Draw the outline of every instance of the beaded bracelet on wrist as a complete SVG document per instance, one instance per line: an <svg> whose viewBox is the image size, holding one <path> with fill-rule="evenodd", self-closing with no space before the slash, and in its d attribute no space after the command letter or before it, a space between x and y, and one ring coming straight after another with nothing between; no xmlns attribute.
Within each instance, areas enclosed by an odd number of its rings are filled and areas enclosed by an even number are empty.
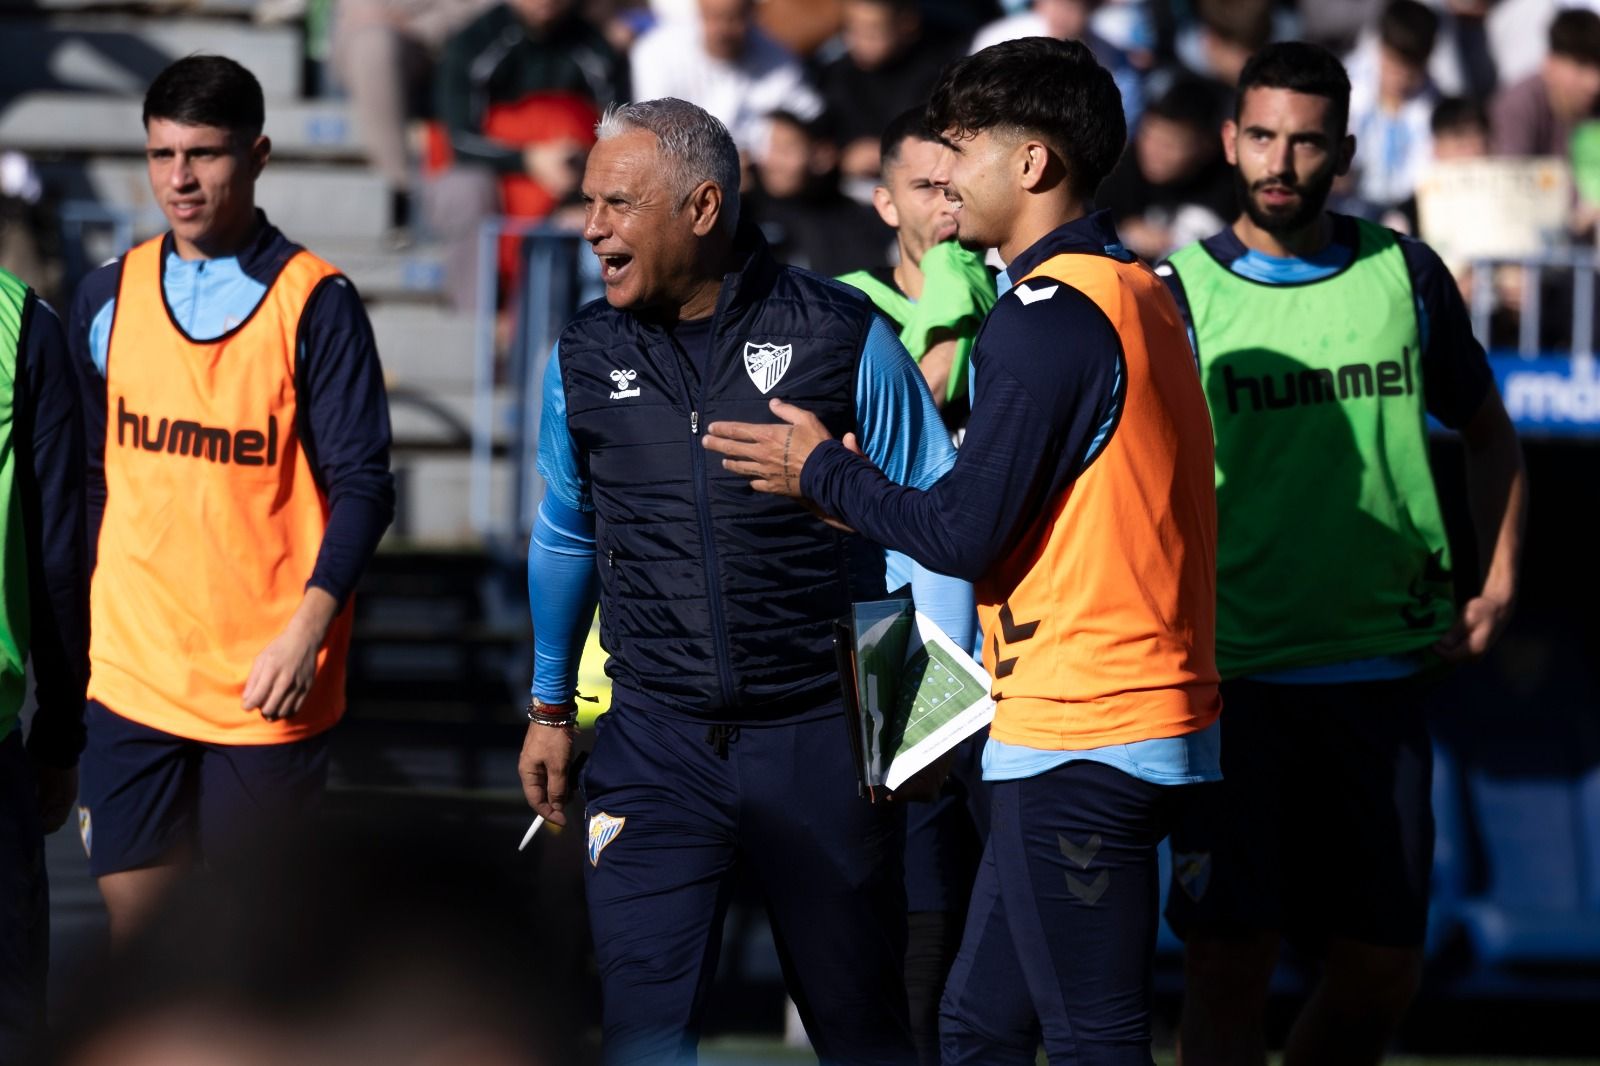
<svg viewBox="0 0 1600 1066"><path fill-rule="evenodd" d="M543 709L558 706L545 703L533 697L529 702L526 711L527 720L531 723L554 728L567 728L576 727L578 718L576 706L566 705L555 711L547 711Z"/></svg>

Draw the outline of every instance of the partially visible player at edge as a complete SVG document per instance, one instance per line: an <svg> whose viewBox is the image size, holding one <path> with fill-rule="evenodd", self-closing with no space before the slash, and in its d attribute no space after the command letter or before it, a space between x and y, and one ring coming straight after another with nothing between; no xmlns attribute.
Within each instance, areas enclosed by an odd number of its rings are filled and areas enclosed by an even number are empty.
<svg viewBox="0 0 1600 1066"><path fill-rule="evenodd" d="M300 818L319 802L327 769L327 731L342 717L352 591L394 511L387 402L370 325L354 287L333 267L288 239L255 206L255 183L270 158L261 87L252 74L229 58L201 55L169 65L148 88L143 111L149 180L171 230L89 275L77 291L67 339L83 388L89 466L90 670L82 776L81 832L117 938L124 939L178 871L200 858L217 863L231 847L252 847L264 822Z"/></svg>
<svg viewBox="0 0 1600 1066"><path fill-rule="evenodd" d="M1264 1062L1264 1002L1281 939L1289 936L1323 955L1322 974L1291 1031L1284 1059L1288 1065L1377 1063L1415 993L1421 966L1434 835L1430 804L1431 748L1422 706L1432 666L1481 656L1502 632L1515 602L1527 493L1519 443L1451 276L1429 247L1379 226L1324 210L1331 183L1349 169L1357 145L1347 131L1350 84L1336 57L1316 46L1287 41L1261 50L1242 71L1236 115L1222 131L1244 212L1230 228L1175 253L1162 271L1190 321L1215 430L1219 521L1217 658L1224 680L1223 775L1176 829L1169 918L1186 943L1186 994L1181 1035L1186 1066ZM1484 563L1481 586L1459 611L1455 608L1451 554L1430 465L1427 414L1461 433L1473 520ZM1333 851L1353 877L1329 877L1328 856Z"/></svg>
<svg viewBox="0 0 1600 1066"><path fill-rule="evenodd" d="M1106 213L1091 211L1090 197L1123 150L1125 131L1117 88L1081 43L1032 38L995 45L950 67L932 98L928 120L950 146L932 180L955 202L962 243L997 247L1014 284L989 315L974 345L975 399L965 440L952 470L926 490L896 486L799 407L773 401L783 426L713 422L704 443L760 491L803 495L844 524L939 571L973 578L997 709L984 759L991 804L990 828L964 935L941 1008L941 1049L946 1066L1033 1064L1041 1036L1051 1063L1151 1064L1148 987L1158 915L1157 848L1194 784L1217 777L1217 674L1213 663L1215 516L1210 423L1178 309L1159 279L1122 247Z"/></svg>
<svg viewBox="0 0 1600 1066"><path fill-rule="evenodd" d="M54 310L16 276L0 268L0 820L0 1063L29 1061L44 1030L50 923L44 835L62 827L75 800L86 667L87 586L83 569L83 472L80 412L61 325ZM24 746L21 723L27 673L34 677L36 708Z"/></svg>

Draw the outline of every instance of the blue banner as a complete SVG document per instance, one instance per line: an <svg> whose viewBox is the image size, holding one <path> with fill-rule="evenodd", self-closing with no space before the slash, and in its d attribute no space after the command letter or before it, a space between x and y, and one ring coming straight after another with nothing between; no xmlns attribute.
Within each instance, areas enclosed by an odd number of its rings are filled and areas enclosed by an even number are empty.
<svg viewBox="0 0 1600 1066"><path fill-rule="evenodd" d="M1594 356L1543 356L1527 359L1516 354L1492 353L1489 359L1508 413L1519 431L1528 435L1600 437L1600 368Z"/></svg>

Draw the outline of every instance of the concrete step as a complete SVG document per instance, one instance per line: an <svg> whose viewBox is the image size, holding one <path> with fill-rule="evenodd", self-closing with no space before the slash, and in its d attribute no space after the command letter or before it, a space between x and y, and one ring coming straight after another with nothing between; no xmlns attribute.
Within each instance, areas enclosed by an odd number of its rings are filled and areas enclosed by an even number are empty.
<svg viewBox="0 0 1600 1066"><path fill-rule="evenodd" d="M289 231L290 238L298 240L351 278L367 304L401 301L445 307L445 253L440 245L424 243L396 252L379 241L349 239L320 241ZM118 242L115 225L110 221L85 226L81 232L84 261L89 264L104 262L128 250ZM165 232L166 224L159 212L153 208L129 219L128 240L137 243Z"/></svg>
<svg viewBox="0 0 1600 1066"><path fill-rule="evenodd" d="M142 98L135 96L50 91L29 93L13 98L0 109L0 143L14 149L43 154L67 153L89 155L123 154L142 157L145 142L142 121ZM349 111L342 102L275 102L268 107L265 133L272 139L274 159L359 160L364 158Z"/></svg>
<svg viewBox="0 0 1600 1066"><path fill-rule="evenodd" d="M291 238L312 245L343 240L377 242L387 226L387 193L380 177L364 168L289 162L268 165L257 186L257 201ZM136 212L153 212L156 208L143 161L127 159L94 159L41 163L40 170L46 181L63 201L78 200Z"/></svg>
<svg viewBox="0 0 1600 1066"><path fill-rule="evenodd" d="M6 18L0 27L5 43L6 62L0 66L0 95L47 90L72 90L141 96L155 76L174 60L195 53L222 54L244 63L260 81L267 99L296 99L302 92L302 33L288 26L261 26L235 20L183 16L154 18L84 13L37 18Z"/></svg>
<svg viewBox="0 0 1600 1066"><path fill-rule="evenodd" d="M475 330L473 317L435 308L400 305L377 305L369 311L385 371L390 380L420 389L457 395L470 392L472 386Z"/></svg>
<svg viewBox="0 0 1600 1066"><path fill-rule="evenodd" d="M388 376L391 426L396 447L402 448L437 451L469 448L471 428L475 418L474 398L470 390L415 387L390 372ZM515 399L510 389L502 386L496 390L493 401L492 438L497 445L510 445Z"/></svg>
<svg viewBox="0 0 1600 1066"><path fill-rule="evenodd" d="M470 521L470 462L467 456L418 455L401 452L394 455L393 464L397 486L397 515L389 536L420 544L459 544L476 540ZM498 513L509 510L514 472L508 460L494 460L490 478L490 491Z"/></svg>
<svg viewBox="0 0 1600 1066"><path fill-rule="evenodd" d="M435 244L420 244L397 252L372 242L312 242L307 246L338 267L354 282L365 300L372 301L444 299L445 266L443 246Z"/></svg>

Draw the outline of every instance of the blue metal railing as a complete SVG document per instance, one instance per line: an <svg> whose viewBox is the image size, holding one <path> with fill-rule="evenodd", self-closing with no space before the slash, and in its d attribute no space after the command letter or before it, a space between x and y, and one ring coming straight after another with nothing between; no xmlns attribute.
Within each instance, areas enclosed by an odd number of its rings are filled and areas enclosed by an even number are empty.
<svg viewBox="0 0 1600 1066"><path fill-rule="evenodd" d="M496 218L485 221L480 229L477 249L478 302L475 338L472 455L469 494L469 518L472 531L490 540L524 539L531 530L542 492L542 482L536 469L541 407L541 384L553 345L566 323L584 300L593 297L598 278L591 256L582 255L583 241L578 234L516 219ZM508 453L512 460L512 489L505 508L497 508L493 490L494 440L497 429L495 407L499 364L496 351L496 324L499 314L498 260L501 241L505 236L522 240L522 276L508 303L515 325L506 363L505 382L511 386Z"/></svg>
<svg viewBox="0 0 1600 1066"><path fill-rule="evenodd" d="M1491 319L1499 301L1495 286L1495 271L1505 267L1520 267L1522 299L1519 312L1517 354L1529 360L1540 355L1544 327L1543 284L1549 271L1571 271L1573 291L1568 350L1576 356L1593 355L1596 269L1600 262L1592 250L1554 249L1535 257L1481 257L1472 262L1472 296L1470 310L1475 335L1486 350L1491 348Z"/></svg>

